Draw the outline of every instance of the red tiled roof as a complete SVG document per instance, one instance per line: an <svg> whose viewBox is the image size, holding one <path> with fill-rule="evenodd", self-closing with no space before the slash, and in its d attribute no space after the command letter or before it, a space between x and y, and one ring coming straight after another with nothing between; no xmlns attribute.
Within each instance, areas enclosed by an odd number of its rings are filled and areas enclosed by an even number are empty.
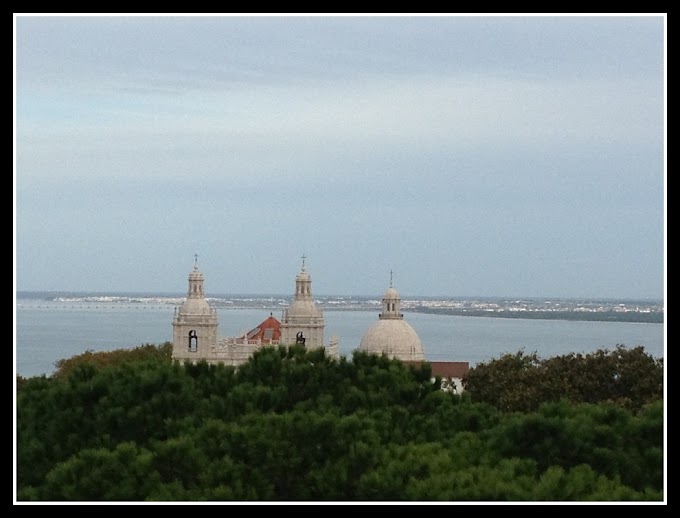
<svg viewBox="0 0 680 518"><path fill-rule="evenodd" d="M272 341L276 341L280 340L281 334L281 323L270 314L270 316L246 334L247 340L260 340L264 343L269 343Z"/></svg>
<svg viewBox="0 0 680 518"><path fill-rule="evenodd" d="M469 372L469 362L452 362L430 362L433 375L442 377L443 378L462 378Z"/></svg>

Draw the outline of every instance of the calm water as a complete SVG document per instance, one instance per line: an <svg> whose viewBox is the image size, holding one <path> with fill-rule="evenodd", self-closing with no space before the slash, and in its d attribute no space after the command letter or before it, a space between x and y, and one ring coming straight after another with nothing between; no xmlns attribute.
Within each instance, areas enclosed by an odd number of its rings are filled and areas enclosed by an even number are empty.
<svg viewBox="0 0 680 518"><path fill-rule="evenodd" d="M467 361L472 365L523 349L527 352L535 351L543 358L570 353L587 353L601 348L612 349L619 343L631 348L642 344L653 357L664 357L665 347L664 325L615 322L591 322L448 316L405 312L405 318L420 335L428 361ZM79 354L87 350L102 351L133 347L146 343L160 344L172 340L172 321L175 307L164 304L153 305L143 304L69 303L19 299L16 310L15 363L17 374L27 377L53 373L55 361ZM335 334L340 339L340 354L349 355L357 348L364 332L378 317L378 311L325 311L325 341ZM269 311L261 309L218 309L220 336L225 337L247 332L269 316Z"/></svg>

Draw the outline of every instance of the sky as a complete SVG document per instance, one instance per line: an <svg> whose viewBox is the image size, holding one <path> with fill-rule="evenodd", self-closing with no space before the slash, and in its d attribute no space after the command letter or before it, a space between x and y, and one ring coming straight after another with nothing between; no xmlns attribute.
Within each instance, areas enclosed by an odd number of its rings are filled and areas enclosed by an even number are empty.
<svg viewBox="0 0 680 518"><path fill-rule="evenodd" d="M403 296L664 299L666 284L666 15L619 16L311 15L102 16L14 15L14 290L185 293L196 253L208 294L292 294L303 256L316 295L382 295L391 281Z"/></svg>

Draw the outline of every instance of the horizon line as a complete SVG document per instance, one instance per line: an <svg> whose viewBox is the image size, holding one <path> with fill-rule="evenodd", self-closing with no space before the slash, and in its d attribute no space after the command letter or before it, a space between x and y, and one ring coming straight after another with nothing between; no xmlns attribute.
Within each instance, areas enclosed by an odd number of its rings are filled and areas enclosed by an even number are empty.
<svg viewBox="0 0 680 518"><path fill-rule="evenodd" d="M491 299L514 300L526 299L567 300L585 300L596 301L603 300L614 301L649 301L664 302L664 298L637 296L639 297L612 297L602 296L598 297L588 296L556 296L482 295L418 295L408 295L408 298L449 299ZM133 295L138 296L147 295L177 297L182 298L186 297L186 292L152 291L125 291L103 290L42 290L16 289L15 295L22 293L48 293L94 295L123 295L128 296ZM269 297L292 298L295 294L269 293L225 292L205 296L209 299L226 296L235 297ZM381 298L383 294L321 293L313 296L318 297L350 297Z"/></svg>

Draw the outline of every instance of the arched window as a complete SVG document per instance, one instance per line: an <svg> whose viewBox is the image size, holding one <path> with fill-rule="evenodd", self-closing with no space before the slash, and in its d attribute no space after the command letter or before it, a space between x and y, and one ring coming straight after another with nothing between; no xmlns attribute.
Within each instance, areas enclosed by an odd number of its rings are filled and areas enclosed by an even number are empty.
<svg viewBox="0 0 680 518"><path fill-rule="evenodd" d="M188 348L189 352L196 352L198 347L198 339L197 334L195 330L190 330L189 333L189 339Z"/></svg>

